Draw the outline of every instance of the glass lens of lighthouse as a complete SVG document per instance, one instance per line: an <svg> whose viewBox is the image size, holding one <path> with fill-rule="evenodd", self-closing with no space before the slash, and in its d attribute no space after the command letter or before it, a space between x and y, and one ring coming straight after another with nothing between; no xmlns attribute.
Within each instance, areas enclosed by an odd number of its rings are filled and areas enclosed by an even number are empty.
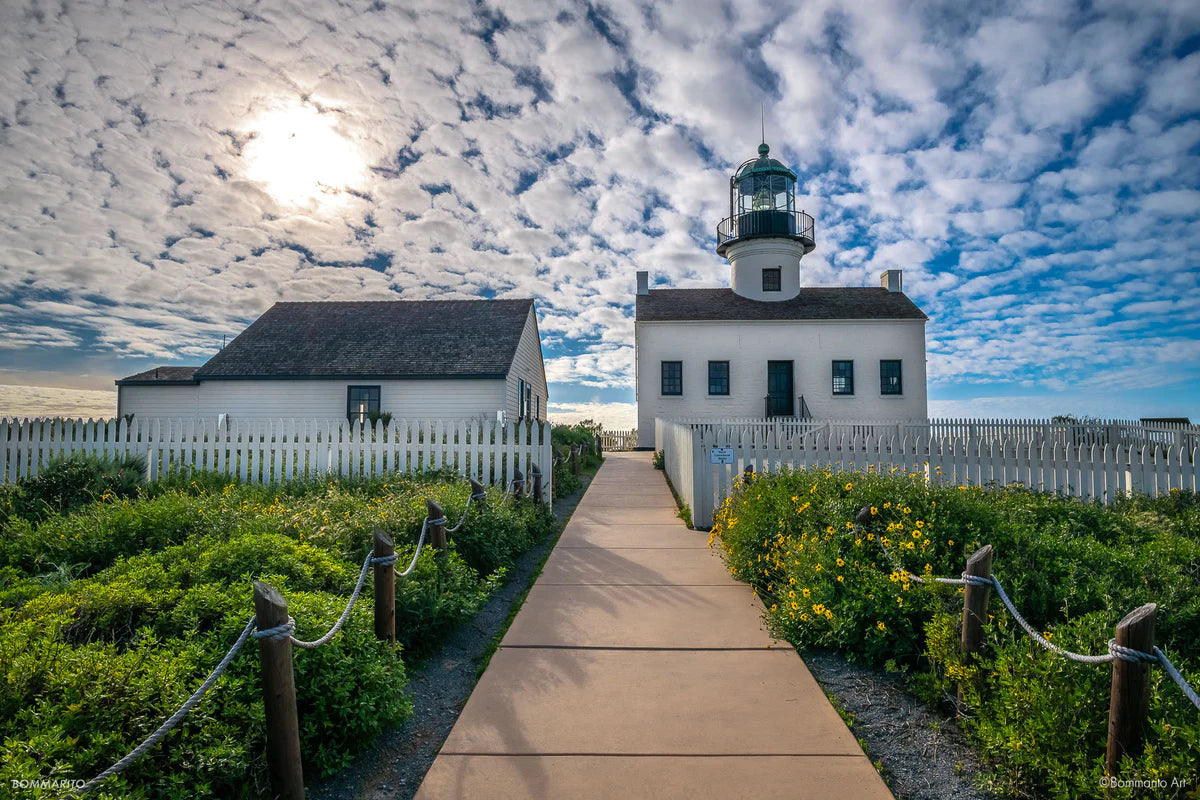
<svg viewBox="0 0 1200 800"><path fill-rule="evenodd" d="M770 210L774 208L774 200L771 194L769 186L763 185L758 188L753 197L752 206L752 210L759 211Z"/></svg>

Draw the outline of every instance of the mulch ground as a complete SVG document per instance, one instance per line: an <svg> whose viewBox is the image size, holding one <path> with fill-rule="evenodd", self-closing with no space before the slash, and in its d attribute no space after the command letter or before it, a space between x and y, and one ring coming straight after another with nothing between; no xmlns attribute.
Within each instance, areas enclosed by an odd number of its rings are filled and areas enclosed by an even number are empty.
<svg viewBox="0 0 1200 800"><path fill-rule="evenodd" d="M956 725L953 713L944 714L907 692L904 675L886 672L882 668L849 662L837 652L813 651L803 654L804 661L823 688L835 698L845 712L853 715L851 732L865 743L868 756L882 766L882 775L897 800L998 800L997 795L976 786L976 778L983 770L976 755Z"/></svg>

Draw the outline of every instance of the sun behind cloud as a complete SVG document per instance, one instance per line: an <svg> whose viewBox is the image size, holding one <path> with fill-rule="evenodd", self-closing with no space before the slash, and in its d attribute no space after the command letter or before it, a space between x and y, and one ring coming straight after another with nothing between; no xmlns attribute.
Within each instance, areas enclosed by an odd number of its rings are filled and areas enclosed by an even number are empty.
<svg viewBox="0 0 1200 800"><path fill-rule="evenodd" d="M247 178L260 183L281 204L300 207L323 206L346 197L350 191L362 187L366 177L366 164L356 145L340 131L336 115L328 112L323 113L312 105L295 101L274 105L257 116L245 128L253 137L243 151Z"/></svg>

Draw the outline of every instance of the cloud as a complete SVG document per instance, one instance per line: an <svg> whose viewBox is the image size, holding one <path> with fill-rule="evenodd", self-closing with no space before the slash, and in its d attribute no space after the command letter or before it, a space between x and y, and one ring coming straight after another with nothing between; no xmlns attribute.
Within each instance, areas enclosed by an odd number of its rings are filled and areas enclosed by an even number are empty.
<svg viewBox="0 0 1200 800"><path fill-rule="evenodd" d="M906 290L930 315L930 369L935 393L1033 381L1160 386L1168 351L1192 359L1197 330L1195 253L1200 246L1200 120L1196 120L1200 17L1193 3L1079 5L1021 0L980 10L896 0L849 4L818 0L798 10L767 2L631 3L378 4L267 0L250 15L208 0L176 6L82 0L55 14L19 1L0 7L0 350L14 367L51 374L87 358L131 373L158 363L197 363L277 300L536 296L552 381L576 391L601 389L632 398L633 274L647 268L660 286L726 286L728 267L713 251L714 226L728 211L727 176L758 144L760 107L773 153L800 173L798 202L816 217L818 250L804 259L803 278L813 285L874 285L882 268L903 268ZM331 174L305 162L271 181L259 168L273 112L287 111L359 161ZM1200 390L1192 363L1183 363L1172 396L1193 409ZM291 203L277 184L310 173L322 182Z"/></svg>
<svg viewBox="0 0 1200 800"><path fill-rule="evenodd" d="M607 430L631 430L636 428L637 424L636 404L624 402L585 402L565 403L551 402L548 408L548 418L556 424L573 424L581 420L590 419L601 423Z"/></svg>
<svg viewBox="0 0 1200 800"><path fill-rule="evenodd" d="M11 418L60 417L91 419L110 419L116 415L117 395L115 389L108 391L77 389L65 390L60 387L0 384L0 417Z"/></svg>

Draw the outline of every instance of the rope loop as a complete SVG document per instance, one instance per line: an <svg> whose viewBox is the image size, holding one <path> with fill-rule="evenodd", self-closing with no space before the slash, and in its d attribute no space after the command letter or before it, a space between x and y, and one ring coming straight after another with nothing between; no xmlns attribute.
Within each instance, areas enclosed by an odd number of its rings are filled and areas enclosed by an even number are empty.
<svg viewBox="0 0 1200 800"><path fill-rule="evenodd" d="M1115 639L1109 639L1108 646L1109 654L1118 659L1133 663L1160 663L1159 651L1156 648L1156 653L1147 653L1136 649L1123 646L1118 644Z"/></svg>
<svg viewBox="0 0 1200 800"><path fill-rule="evenodd" d="M257 630L255 630L250 634L253 638L258 639L281 640L290 638L295 629L295 619L289 616L288 621L281 625L275 627Z"/></svg>
<svg viewBox="0 0 1200 800"><path fill-rule="evenodd" d="M962 583L971 585L982 586L995 586L995 580L990 576L983 576L973 575L963 572L962 575Z"/></svg>
<svg viewBox="0 0 1200 800"><path fill-rule="evenodd" d="M447 521L446 517L443 516L435 519L426 519L426 524L435 526L440 525L445 525Z"/></svg>
<svg viewBox="0 0 1200 800"><path fill-rule="evenodd" d="M487 496L485 491L479 493L470 495L470 500L479 501L485 500Z"/></svg>
<svg viewBox="0 0 1200 800"><path fill-rule="evenodd" d="M391 566L397 563L398 557L394 552L392 555L386 556L373 557L369 560L372 565L383 566Z"/></svg>

